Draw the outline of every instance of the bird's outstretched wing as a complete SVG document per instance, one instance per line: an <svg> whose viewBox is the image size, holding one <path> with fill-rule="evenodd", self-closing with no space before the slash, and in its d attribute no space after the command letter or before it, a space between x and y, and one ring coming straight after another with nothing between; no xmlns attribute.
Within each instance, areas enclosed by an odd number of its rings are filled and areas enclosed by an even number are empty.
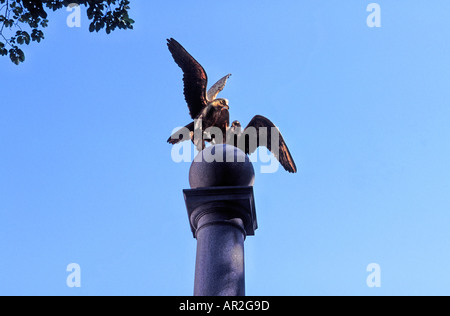
<svg viewBox="0 0 450 316"><path fill-rule="evenodd" d="M228 79L231 75L232 74L228 74L215 83L208 91L207 93L207 97L208 101L211 101L215 100L218 95L224 88Z"/></svg>
<svg viewBox="0 0 450 316"><path fill-rule="evenodd" d="M257 143L252 146L248 140L249 139L245 140L245 153L250 154L256 151L257 147L264 146L273 153L285 170L291 173L297 173L297 168L294 161L284 140L281 134L278 129L270 120L263 116L257 115L250 122L244 131L244 135L248 132L249 127L252 127L256 129ZM272 144L272 133L274 132L278 134L278 144ZM260 131L260 128L266 128L267 132L267 139L263 135L265 134ZM276 136L274 133L274 140L276 140ZM266 139L261 139L262 136Z"/></svg>
<svg viewBox="0 0 450 316"><path fill-rule="evenodd" d="M189 108L192 119L195 119L201 111L207 104L207 95L206 91L207 87L207 75L203 67L174 39L172 38L167 40L168 47L176 63L182 70L184 74L183 78L185 99Z"/></svg>
<svg viewBox="0 0 450 316"><path fill-rule="evenodd" d="M192 138L194 131L194 122L191 122L191 123L182 128L173 134L172 135L167 141L169 143L174 145L175 144L179 143L179 142L188 140ZM184 136L188 136L185 134L189 134L189 138L187 137L182 137Z"/></svg>

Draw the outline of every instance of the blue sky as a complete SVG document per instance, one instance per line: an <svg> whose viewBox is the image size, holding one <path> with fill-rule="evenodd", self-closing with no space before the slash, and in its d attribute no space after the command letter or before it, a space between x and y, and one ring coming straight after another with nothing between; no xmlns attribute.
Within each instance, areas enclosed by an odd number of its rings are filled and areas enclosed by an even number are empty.
<svg viewBox="0 0 450 316"><path fill-rule="evenodd" d="M276 174L260 174L258 164L254 191L259 228L245 243L247 295L449 295L450 271L450 104L450 41L449 2L441 0L431 6L425 1L380 1L382 27L370 28L366 25L368 1L132 1L130 15L137 22L133 31L91 34L86 16L82 15L81 28L67 28L65 10L50 14L50 23L43 42L26 47L27 62L17 67L6 58L0 58L0 180L0 295L192 295L196 244L190 231L182 191L188 187L188 163L175 164L171 159L171 147L165 142L173 128L189 123L189 116L182 93L182 73L169 54L164 39L174 37L205 67L211 83L228 73L233 74L221 96L230 100L231 117L245 124L256 114L267 116L279 127L300 170L295 176L280 169ZM72 262L81 266L81 288L68 288L66 266ZM368 264L377 263L381 268L381 288L369 288L366 283Z"/></svg>

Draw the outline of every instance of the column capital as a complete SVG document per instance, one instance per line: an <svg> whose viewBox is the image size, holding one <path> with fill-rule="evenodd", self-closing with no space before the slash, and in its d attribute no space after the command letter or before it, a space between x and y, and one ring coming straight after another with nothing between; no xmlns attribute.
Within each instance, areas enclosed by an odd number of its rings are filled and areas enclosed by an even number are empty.
<svg viewBox="0 0 450 316"><path fill-rule="evenodd" d="M189 221L194 238L196 238L196 232L202 226L201 221L201 217L215 213L215 222L219 221L233 225L232 219L238 218L242 219L245 235L253 236L258 227L257 223L253 187L251 186L233 186L231 187L215 187L191 189L187 189L183 190Z"/></svg>

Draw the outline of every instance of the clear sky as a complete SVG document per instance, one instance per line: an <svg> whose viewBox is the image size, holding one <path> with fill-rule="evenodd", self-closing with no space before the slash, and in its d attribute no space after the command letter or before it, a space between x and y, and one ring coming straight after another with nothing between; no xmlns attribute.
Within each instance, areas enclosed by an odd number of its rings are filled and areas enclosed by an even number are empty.
<svg viewBox="0 0 450 316"><path fill-rule="evenodd" d="M173 60L164 42L173 36L205 67L211 83L228 73L233 74L221 96L230 100L230 117L245 124L256 114L267 116L280 128L300 171L293 176L280 168L276 174L260 174L258 162L254 189L259 228L245 243L247 295L413 295L450 294L450 1L376 1L381 7L381 28L369 28L366 24L368 0L342 1L160 1L132 0L131 17L137 22L133 31L92 34L88 31L89 22L83 13L80 29L66 26L67 11L52 12L43 42L26 47L26 62L19 67L0 57L0 294L45 295L192 295L196 244L190 231L182 190L188 188L189 163L173 163L170 146L165 142L173 128L190 123L182 91L182 73ZM66 266L73 262L81 266L81 288L68 288ZM373 262L381 267L381 288L368 288L366 267Z"/></svg>

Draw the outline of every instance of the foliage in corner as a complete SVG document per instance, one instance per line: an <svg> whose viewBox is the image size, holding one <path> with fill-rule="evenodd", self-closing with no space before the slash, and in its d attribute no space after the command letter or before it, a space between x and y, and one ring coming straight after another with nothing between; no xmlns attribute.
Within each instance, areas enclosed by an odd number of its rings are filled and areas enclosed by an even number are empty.
<svg viewBox="0 0 450 316"><path fill-rule="evenodd" d="M88 19L91 20L89 28L90 32L98 31L105 29L107 34L116 29L133 29L134 20L130 18L128 13L130 0L15 0L0 0L0 56L9 56L12 62L17 65L25 61L25 55L20 46L25 45L29 45L31 41L40 42L44 37L43 28L47 27L49 22L46 10L51 10L55 11L74 3L86 6Z"/></svg>

